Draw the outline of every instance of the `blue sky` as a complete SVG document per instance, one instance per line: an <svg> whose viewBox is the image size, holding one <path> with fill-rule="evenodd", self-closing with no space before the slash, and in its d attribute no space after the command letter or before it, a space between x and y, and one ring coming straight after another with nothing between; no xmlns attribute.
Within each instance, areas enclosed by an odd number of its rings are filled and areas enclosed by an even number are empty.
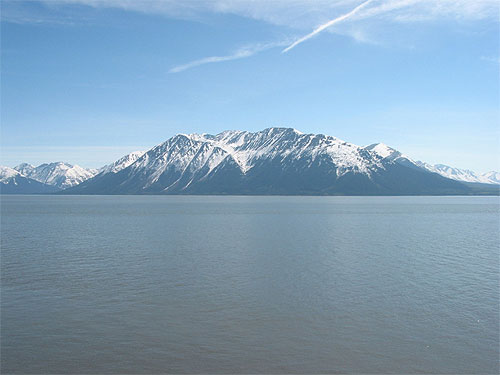
<svg viewBox="0 0 500 375"><path fill-rule="evenodd" d="M129 152L149 148L176 134L197 132L216 133L228 129L259 130L272 126L294 127L304 132L329 134L359 145L383 142L416 159L484 172L500 169L499 50L499 8L496 0L373 0L366 2L353 0L197 1L66 0L34 1L4 0L1 9L1 165L13 166L24 161L36 164L60 160L88 167L99 167Z"/></svg>

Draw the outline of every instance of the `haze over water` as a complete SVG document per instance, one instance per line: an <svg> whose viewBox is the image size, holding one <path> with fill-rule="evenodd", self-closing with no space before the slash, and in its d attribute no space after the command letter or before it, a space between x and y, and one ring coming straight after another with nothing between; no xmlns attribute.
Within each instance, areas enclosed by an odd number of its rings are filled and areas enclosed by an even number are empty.
<svg viewBox="0 0 500 375"><path fill-rule="evenodd" d="M438 373L499 373L499 197L255 197L155 196L1 196L1 369L3 373Z"/></svg>

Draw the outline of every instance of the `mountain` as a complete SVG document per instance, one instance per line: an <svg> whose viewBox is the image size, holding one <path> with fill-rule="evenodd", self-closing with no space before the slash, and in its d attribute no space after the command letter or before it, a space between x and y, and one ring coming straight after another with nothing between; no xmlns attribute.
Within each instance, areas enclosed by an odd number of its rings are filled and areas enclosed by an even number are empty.
<svg viewBox="0 0 500 375"><path fill-rule="evenodd" d="M331 136L320 134L304 134L291 128L270 128L255 133L244 131L226 131L216 135L204 134L179 134L139 156L128 165L115 171L111 168L102 169L100 173L76 186L64 190L62 194L213 194L354 195L408 195L431 194L474 194L472 187L428 171L414 164L410 159L393 149L374 145L363 148Z"/></svg>
<svg viewBox="0 0 500 375"><path fill-rule="evenodd" d="M451 167L443 164L438 164L432 165L421 161L417 161L416 164L432 172L437 173L445 177L459 181L468 182L478 183L493 184L500 184L500 173L496 172L489 172L481 175L474 172L470 170Z"/></svg>
<svg viewBox="0 0 500 375"><path fill-rule="evenodd" d="M495 171L491 171L481 175L482 177L487 179L493 183L500 184L500 173Z"/></svg>
<svg viewBox="0 0 500 375"><path fill-rule="evenodd" d="M55 192L59 190L57 187L45 184L30 178L24 176L20 173L12 168L0 166L0 194L43 194Z"/></svg>
<svg viewBox="0 0 500 375"><path fill-rule="evenodd" d="M453 180L464 182L488 184L500 184L500 173L493 171L480 175L470 170L455 168L442 164L433 165L420 161L415 161L407 156L402 154L398 151L382 143L378 143L365 147L366 150L373 151L386 160L394 161L403 165L413 168L420 168Z"/></svg>
<svg viewBox="0 0 500 375"><path fill-rule="evenodd" d="M27 163L23 163L13 168L23 175L34 180L63 189L74 186L94 176L97 172L97 170L87 169L81 167L77 165L73 165L62 162L53 162L55 163L42 164L36 167Z"/></svg>
<svg viewBox="0 0 500 375"><path fill-rule="evenodd" d="M103 174L111 172L116 173L132 164L146 152L144 151L136 151L126 155L115 162L111 164L105 166L99 169L98 172L99 174Z"/></svg>

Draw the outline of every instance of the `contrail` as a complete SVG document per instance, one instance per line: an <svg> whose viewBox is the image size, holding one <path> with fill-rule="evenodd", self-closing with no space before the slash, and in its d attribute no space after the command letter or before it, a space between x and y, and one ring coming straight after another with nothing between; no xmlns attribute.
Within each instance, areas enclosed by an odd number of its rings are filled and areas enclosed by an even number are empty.
<svg viewBox="0 0 500 375"><path fill-rule="evenodd" d="M200 65L227 61L246 58L266 50L277 47L281 47L288 44L290 41L282 41L278 42L261 43L250 45L245 46L239 49L230 55L220 56L212 56L189 62L185 64L173 67L169 71L169 73L178 73L183 71Z"/></svg>
<svg viewBox="0 0 500 375"><path fill-rule="evenodd" d="M334 19L329 21L326 23L318 27L313 31L305 36L299 39L294 42L289 46L282 51L283 54L287 52L299 44L311 38L317 34L333 25L346 19L356 14L359 10L363 8L374 0L367 0L353 9L349 12Z"/></svg>
<svg viewBox="0 0 500 375"><path fill-rule="evenodd" d="M169 70L169 73L178 73L191 68L204 64L220 62L234 60L249 57L256 53L258 51L242 50L231 55L223 56L213 56L204 58L174 67Z"/></svg>

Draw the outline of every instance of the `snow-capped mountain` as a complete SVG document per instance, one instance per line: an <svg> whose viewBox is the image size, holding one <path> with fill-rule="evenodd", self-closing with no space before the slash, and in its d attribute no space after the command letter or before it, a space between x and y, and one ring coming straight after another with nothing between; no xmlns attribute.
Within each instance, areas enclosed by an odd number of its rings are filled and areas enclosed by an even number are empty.
<svg viewBox="0 0 500 375"><path fill-rule="evenodd" d="M13 168L0 166L0 193L5 194L36 194L51 193L60 190L55 187L37 181L24 176Z"/></svg>
<svg viewBox="0 0 500 375"><path fill-rule="evenodd" d="M378 143L365 147L366 150L373 151L386 160L394 161L409 167L416 168L421 168L430 172L436 173L444 177L458 181L466 182L492 184L500 184L500 173L492 171L481 175L470 170L455 168L442 164L438 164L434 165L420 161L415 161L398 151L382 143Z"/></svg>
<svg viewBox="0 0 500 375"><path fill-rule="evenodd" d="M99 169L98 172L99 174L104 173L110 173L108 172L116 173L127 167L132 164L146 152L144 151L136 151L131 153L124 156L113 163L105 166Z"/></svg>
<svg viewBox="0 0 500 375"><path fill-rule="evenodd" d="M470 187L427 171L417 166L408 158L387 146L373 145L363 148L331 136L310 134L304 134L291 128L270 128L255 133L244 131L226 131L216 135L204 134L180 134L142 154L122 169L104 168L97 176L63 192L77 194L327 194L468 194Z"/></svg>
<svg viewBox="0 0 500 375"><path fill-rule="evenodd" d="M21 174L17 171L13 169L8 167L0 166L0 182L3 183L7 182L12 179L18 176L21 176Z"/></svg>
<svg viewBox="0 0 500 375"><path fill-rule="evenodd" d="M48 185L55 186L60 189L63 189L74 186L94 176L97 172L97 170L83 168L77 165L73 165L62 162L53 162L55 163L42 164L36 167L27 163L23 163L13 168L25 176Z"/></svg>
<svg viewBox="0 0 500 375"><path fill-rule="evenodd" d="M487 179L493 183L500 184L500 173L495 171L491 171L480 175L483 177Z"/></svg>
<svg viewBox="0 0 500 375"><path fill-rule="evenodd" d="M500 174L497 172L490 172L483 174L478 174L470 170L451 167L443 164L438 164L432 165L421 161L417 161L416 164L421 167L426 169L432 172L437 173L443 176L454 180L466 182L480 183L493 184L500 184L498 177L500 177Z"/></svg>
<svg viewBox="0 0 500 375"><path fill-rule="evenodd" d="M162 175L167 171L181 172L186 177L191 174L197 174L197 178L202 179L208 176L215 170L227 164L233 164L238 172L245 175L265 160L293 161L304 160L310 163L318 160L322 157L328 157L335 165L339 176L350 170L356 170L368 174L373 169L381 166L378 160L367 159L367 154L356 146L334 138L321 135L303 134L293 129L271 128L260 132L254 133L242 131L226 131L216 135L202 134L180 134L151 150L130 167L134 171L149 170L153 172L149 177L145 187L151 186L157 183Z"/></svg>

